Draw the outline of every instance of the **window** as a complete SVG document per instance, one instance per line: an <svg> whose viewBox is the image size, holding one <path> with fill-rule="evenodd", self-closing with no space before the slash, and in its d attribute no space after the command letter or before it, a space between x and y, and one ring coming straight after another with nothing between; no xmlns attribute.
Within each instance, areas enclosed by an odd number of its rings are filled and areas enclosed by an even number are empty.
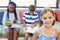
<svg viewBox="0 0 60 40"><path fill-rule="evenodd" d="M38 0L40 1L37 0L37 7L56 7L57 0Z"/></svg>
<svg viewBox="0 0 60 40"><path fill-rule="evenodd" d="M33 4L33 6L35 1L33 0L10 0L16 3L18 7L19 6L28 6L32 4Z"/></svg>
<svg viewBox="0 0 60 40"><path fill-rule="evenodd" d="M59 1L59 9L60 7L60 0Z"/></svg>
<svg viewBox="0 0 60 40"><path fill-rule="evenodd" d="M60 4L58 4L57 0L0 0L0 8L6 8L6 7L10 1L12 1L16 3L17 4L17 8L27 8L32 4L36 6L36 7L59 7L60 6ZM59 5L59 6L58 6L58 5Z"/></svg>
<svg viewBox="0 0 60 40"><path fill-rule="evenodd" d="M0 0L0 6L7 6L9 2L9 0Z"/></svg>

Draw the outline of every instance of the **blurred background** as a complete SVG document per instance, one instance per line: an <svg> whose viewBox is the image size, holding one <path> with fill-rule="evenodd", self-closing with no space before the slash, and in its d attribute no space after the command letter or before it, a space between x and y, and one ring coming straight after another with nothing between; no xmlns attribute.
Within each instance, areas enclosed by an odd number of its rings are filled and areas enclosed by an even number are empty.
<svg viewBox="0 0 60 40"><path fill-rule="evenodd" d="M2 20L4 12L7 10L8 3L12 1L16 3L17 4L17 8L16 8L19 13L20 17L20 22L21 20L20 24L21 22L20 26L19 39L20 40L24 40L24 28L23 21L22 17L24 12L27 11L28 11L28 7L32 4L36 6L36 11L38 14L39 15L42 9L46 8L50 8L54 10L55 13L56 11L56 22L54 26L56 26L56 28L60 29L60 0L0 0L0 40L5 40L6 39L7 40L6 36L7 37L6 31L4 30L4 26L2 24ZM39 19L40 21L40 16Z"/></svg>

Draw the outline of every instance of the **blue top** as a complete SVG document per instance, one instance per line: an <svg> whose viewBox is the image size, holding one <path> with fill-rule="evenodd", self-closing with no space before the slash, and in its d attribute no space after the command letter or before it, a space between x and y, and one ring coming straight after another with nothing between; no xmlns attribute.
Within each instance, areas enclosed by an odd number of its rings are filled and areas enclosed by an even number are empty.
<svg viewBox="0 0 60 40"><path fill-rule="evenodd" d="M56 40L56 34L54 33L55 34L48 36L50 35L47 35L42 32L41 32L38 37L38 40Z"/></svg>

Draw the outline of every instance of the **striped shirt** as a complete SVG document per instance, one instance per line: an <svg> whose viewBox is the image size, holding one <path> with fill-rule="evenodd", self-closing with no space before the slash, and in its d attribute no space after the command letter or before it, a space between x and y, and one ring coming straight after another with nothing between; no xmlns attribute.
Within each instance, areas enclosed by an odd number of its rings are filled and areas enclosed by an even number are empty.
<svg viewBox="0 0 60 40"><path fill-rule="evenodd" d="M27 21L24 23L28 24L32 24L36 22L37 20L38 22L38 14L34 12L34 14L32 16L29 12L25 12L23 15L23 20Z"/></svg>

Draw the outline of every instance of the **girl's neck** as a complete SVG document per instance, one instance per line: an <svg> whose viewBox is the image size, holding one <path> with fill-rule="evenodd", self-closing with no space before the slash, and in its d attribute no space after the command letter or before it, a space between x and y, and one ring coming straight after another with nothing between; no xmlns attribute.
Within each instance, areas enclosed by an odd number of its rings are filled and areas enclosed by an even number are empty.
<svg viewBox="0 0 60 40"><path fill-rule="evenodd" d="M11 13L15 13L13 12L8 12Z"/></svg>
<svg viewBox="0 0 60 40"><path fill-rule="evenodd" d="M53 28L52 24L51 26L44 26L44 28L48 30Z"/></svg>
<svg viewBox="0 0 60 40"><path fill-rule="evenodd" d="M10 11L10 13L14 13L14 11Z"/></svg>
<svg viewBox="0 0 60 40"><path fill-rule="evenodd" d="M30 13L35 13L31 11L30 11Z"/></svg>

